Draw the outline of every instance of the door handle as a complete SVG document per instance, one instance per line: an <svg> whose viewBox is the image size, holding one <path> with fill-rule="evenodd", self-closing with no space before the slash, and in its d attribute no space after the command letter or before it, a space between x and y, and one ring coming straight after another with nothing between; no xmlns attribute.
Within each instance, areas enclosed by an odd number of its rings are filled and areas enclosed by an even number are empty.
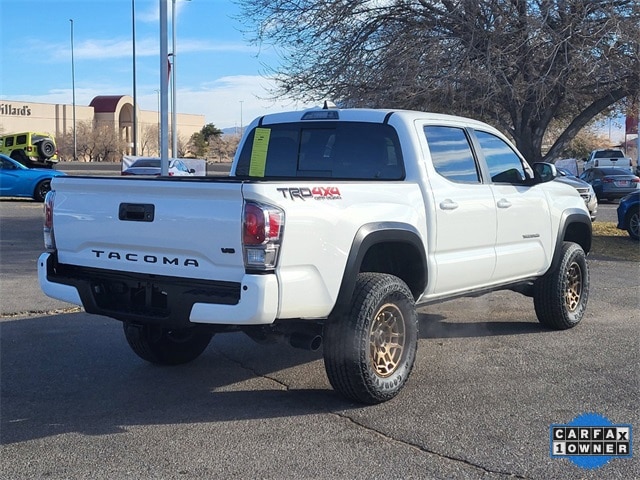
<svg viewBox="0 0 640 480"><path fill-rule="evenodd" d="M439 205L442 210L453 210L457 209L459 205L455 202L449 199L444 199Z"/></svg>
<svg viewBox="0 0 640 480"><path fill-rule="evenodd" d="M497 207L500 208L508 208L512 206L512 203L508 201L509 200L502 198L504 199L500 199L497 203Z"/></svg>

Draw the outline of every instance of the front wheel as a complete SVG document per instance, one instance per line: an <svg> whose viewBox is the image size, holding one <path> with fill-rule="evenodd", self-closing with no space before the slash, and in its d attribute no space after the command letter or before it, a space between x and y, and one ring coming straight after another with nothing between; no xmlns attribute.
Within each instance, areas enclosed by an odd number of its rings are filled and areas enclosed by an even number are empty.
<svg viewBox="0 0 640 480"><path fill-rule="evenodd" d="M151 363L162 365L176 365L190 362L195 359L206 349L213 335L196 327L173 329L147 325L140 325L124 322L123 326L126 339L133 351L141 358Z"/></svg>
<svg viewBox="0 0 640 480"><path fill-rule="evenodd" d="M571 328L577 325L581 320L585 312L589 293L589 273L585 253L577 243L563 242L560 260L556 266L542 277L536 281L534 288L534 306L538 319L543 325L560 330Z"/></svg>
<svg viewBox="0 0 640 480"><path fill-rule="evenodd" d="M418 326L414 300L409 288L402 280L392 275L377 273L360 273L357 279L350 310L346 315L335 315L328 319L324 329L324 358L327 375L333 388L348 399L368 404L376 404L392 399L404 386L413 367L417 348Z"/></svg>
<svg viewBox="0 0 640 480"><path fill-rule="evenodd" d="M640 240L640 209L636 208L635 210L631 211L628 215L627 220L626 218L627 231L631 238L635 240Z"/></svg>

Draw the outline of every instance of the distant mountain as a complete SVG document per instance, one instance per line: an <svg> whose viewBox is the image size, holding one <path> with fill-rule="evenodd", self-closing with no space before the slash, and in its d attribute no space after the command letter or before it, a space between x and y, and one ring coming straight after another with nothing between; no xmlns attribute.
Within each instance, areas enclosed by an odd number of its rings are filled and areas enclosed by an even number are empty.
<svg viewBox="0 0 640 480"><path fill-rule="evenodd" d="M221 130L223 133L223 135L238 135L240 130L239 127L230 127L226 128L222 128Z"/></svg>

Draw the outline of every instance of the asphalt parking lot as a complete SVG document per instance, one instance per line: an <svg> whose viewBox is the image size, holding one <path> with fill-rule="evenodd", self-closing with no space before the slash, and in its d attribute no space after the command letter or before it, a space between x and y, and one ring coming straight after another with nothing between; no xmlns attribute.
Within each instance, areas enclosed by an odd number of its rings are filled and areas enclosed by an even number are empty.
<svg viewBox="0 0 640 480"><path fill-rule="evenodd" d="M163 369L145 363L129 350L118 321L88 314L71 305L44 297L37 284L36 260L42 249L42 205L28 200L1 199L0 210L0 478L4 479L146 479L237 478L312 479L432 478L439 479L518 479L640 478L639 448L630 459L614 459L597 470L582 469L567 459L550 459L550 425L568 423L585 412L598 413L616 424L629 424L640 432L640 271L638 263L590 257L591 295L586 315L579 327L558 333L539 326L530 299L508 291L421 308L419 349L412 379L397 398L379 406L365 407L345 401L332 392L325 375L321 352L306 352L284 345L260 346L241 334L218 335L200 358L188 365ZM602 205L601 219L615 211L615 205Z"/></svg>

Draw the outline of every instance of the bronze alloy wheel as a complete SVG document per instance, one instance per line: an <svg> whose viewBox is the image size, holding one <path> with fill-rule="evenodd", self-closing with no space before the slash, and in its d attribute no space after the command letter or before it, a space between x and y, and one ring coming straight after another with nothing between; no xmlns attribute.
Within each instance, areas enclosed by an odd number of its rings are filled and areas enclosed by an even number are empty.
<svg viewBox="0 0 640 480"><path fill-rule="evenodd" d="M371 326L370 333L370 360L374 371L381 377L387 377L393 374L401 363L405 346L405 320L403 314L397 306L389 303L382 306L378 311Z"/></svg>
<svg viewBox="0 0 640 480"><path fill-rule="evenodd" d="M571 312L573 312L579 307L582 293L582 271L577 262L573 262L567 271L567 278L565 294L565 300L567 309Z"/></svg>

